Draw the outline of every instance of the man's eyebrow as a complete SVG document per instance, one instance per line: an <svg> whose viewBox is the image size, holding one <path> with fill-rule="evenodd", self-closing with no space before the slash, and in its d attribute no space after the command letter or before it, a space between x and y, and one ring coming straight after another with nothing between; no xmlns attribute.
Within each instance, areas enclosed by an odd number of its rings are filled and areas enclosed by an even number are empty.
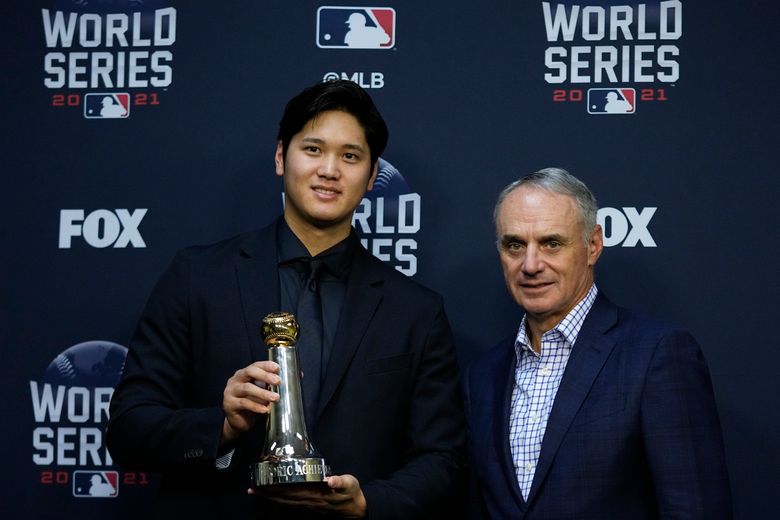
<svg viewBox="0 0 780 520"><path fill-rule="evenodd" d="M311 144L322 145L326 144L326 140L316 137L303 137L300 141L306 144ZM361 152L365 152L365 148L359 144L348 143L342 146L346 149L355 150Z"/></svg>
<svg viewBox="0 0 780 520"><path fill-rule="evenodd" d="M347 144L343 146L345 147L344 148L355 150L360 152L364 152L365 151L364 147L358 144Z"/></svg>
<svg viewBox="0 0 780 520"><path fill-rule="evenodd" d="M546 243L551 241L566 242L566 238L562 235L557 233L541 236L538 242L542 243ZM500 237L500 243L505 244L511 242L525 242L525 240L514 234L505 234Z"/></svg>
<svg viewBox="0 0 780 520"><path fill-rule="evenodd" d="M524 241L517 236L518 235L510 234L505 234L500 237L500 241L502 244L506 244L512 242L522 242Z"/></svg>

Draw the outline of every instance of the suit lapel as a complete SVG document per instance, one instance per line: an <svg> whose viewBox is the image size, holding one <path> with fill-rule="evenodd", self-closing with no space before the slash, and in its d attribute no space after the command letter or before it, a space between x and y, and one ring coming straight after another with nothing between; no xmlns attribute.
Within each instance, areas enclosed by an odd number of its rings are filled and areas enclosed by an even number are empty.
<svg viewBox="0 0 780 520"><path fill-rule="evenodd" d="M514 346L514 342L510 340L492 373L497 374L507 374L504 378L496 378L493 387L494 394L491 401L484 404L489 410L492 402L500 407L501 414L491 414L495 422L493 429L494 439L494 444L497 448L499 462L504 474L504 481L507 482L513 497L518 504L525 504L517 479L510 444L510 434L509 419L511 415L511 397L514 385L515 369L517 362Z"/></svg>
<svg viewBox="0 0 780 520"><path fill-rule="evenodd" d="M267 359L267 350L264 345L261 332L262 319L268 314L280 310L277 250L276 243L276 222L252 235L241 245L239 257L235 263L235 269L249 342L250 356L253 361L263 360Z"/></svg>
<svg viewBox="0 0 780 520"><path fill-rule="evenodd" d="M333 396L356 352L382 298L384 280L380 270L374 267L374 258L361 246L357 246L348 280L344 301L335 337L334 344L321 388L317 416L321 413Z"/></svg>
<svg viewBox="0 0 780 520"><path fill-rule="evenodd" d="M600 292L579 333L555 399L546 428L541 450L528 500L529 504L533 501L549 470L562 441L571 423L615 345L614 341L606 338L605 332L614 326L617 320L617 309Z"/></svg>

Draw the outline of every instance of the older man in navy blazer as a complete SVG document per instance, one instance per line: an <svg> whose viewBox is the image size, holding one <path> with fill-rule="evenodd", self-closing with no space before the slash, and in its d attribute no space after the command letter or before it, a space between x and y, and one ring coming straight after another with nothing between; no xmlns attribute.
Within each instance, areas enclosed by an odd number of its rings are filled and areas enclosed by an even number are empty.
<svg viewBox="0 0 780 520"><path fill-rule="evenodd" d="M353 82L339 81L311 86L289 102L282 118L275 158L276 172L283 179L286 197L283 217L267 227L209 246L187 248L178 254L153 291L131 343L123 376L113 396L107 439L112 456L121 466L163 472L156 512L159 518L361 518L449 518L447 511L458 504L465 458L465 427L453 339L441 298L379 261L362 247L351 225L354 210L377 177L377 161L387 142L388 129L368 94ZM279 486L260 494L248 495L250 465L260 457L268 409L280 396L271 389L279 384L279 366L268 360L261 335L262 318L273 311L294 310L300 294L319 287L322 339L298 344L304 371L303 391L310 437L336 474L322 487ZM308 283L304 270L318 263L316 283ZM301 323L302 335L313 328L311 322Z"/></svg>
<svg viewBox="0 0 780 520"><path fill-rule="evenodd" d="M601 227L596 223L597 202L586 185L564 170L549 167L512 183L500 194L495 211L499 254L508 291L525 311L518 333L498 344L471 367L465 379L470 461L472 468L470 511L472 518L523 519L645 519L658 518L731 519L731 501L720 426L707 367L698 344L688 333L647 319L611 303L595 286L593 270L603 248Z"/></svg>

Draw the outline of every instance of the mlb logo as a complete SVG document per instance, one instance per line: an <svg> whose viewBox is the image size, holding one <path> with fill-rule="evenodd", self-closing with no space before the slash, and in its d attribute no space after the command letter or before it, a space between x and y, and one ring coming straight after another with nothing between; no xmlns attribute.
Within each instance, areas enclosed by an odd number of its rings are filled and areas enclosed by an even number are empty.
<svg viewBox="0 0 780 520"><path fill-rule="evenodd" d="M125 118L129 117L130 111L130 95L127 93L91 93L85 95L84 102L84 117L91 119L112 119Z"/></svg>
<svg viewBox="0 0 780 520"><path fill-rule="evenodd" d="M587 112L590 114L631 114L635 113L635 89L631 88L590 88L587 93Z"/></svg>
<svg viewBox="0 0 780 520"><path fill-rule="evenodd" d="M85 471L79 470L73 472L73 496L85 498L113 498L118 496L118 471Z"/></svg>
<svg viewBox="0 0 780 520"><path fill-rule="evenodd" d="M394 8L376 7L357 7L323 6L317 10L317 47L324 48L374 49L391 49L395 43L395 28L396 14Z"/></svg>

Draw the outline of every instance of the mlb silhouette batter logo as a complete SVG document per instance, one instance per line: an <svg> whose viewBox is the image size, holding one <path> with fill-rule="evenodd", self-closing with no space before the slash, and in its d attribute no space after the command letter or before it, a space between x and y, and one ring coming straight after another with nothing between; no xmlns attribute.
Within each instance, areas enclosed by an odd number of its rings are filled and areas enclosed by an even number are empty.
<svg viewBox="0 0 780 520"><path fill-rule="evenodd" d="M317 16L317 45L321 48L387 49L393 48L395 42L395 23L396 17L394 9L381 7L357 7L323 6L318 9Z"/></svg>
<svg viewBox="0 0 780 520"><path fill-rule="evenodd" d="M590 88L587 93L587 110L589 114L631 114L635 113L635 89L631 88Z"/></svg>
<svg viewBox="0 0 780 520"><path fill-rule="evenodd" d="M129 117L130 109L130 95L127 93L93 93L85 95L84 102L84 117L94 119L110 119L125 118Z"/></svg>
<svg viewBox="0 0 780 520"><path fill-rule="evenodd" d="M118 496L118 472L114 471L86 471L78 470L73 473L73 496L77 497L98 498L112 498Z"/></svg>

